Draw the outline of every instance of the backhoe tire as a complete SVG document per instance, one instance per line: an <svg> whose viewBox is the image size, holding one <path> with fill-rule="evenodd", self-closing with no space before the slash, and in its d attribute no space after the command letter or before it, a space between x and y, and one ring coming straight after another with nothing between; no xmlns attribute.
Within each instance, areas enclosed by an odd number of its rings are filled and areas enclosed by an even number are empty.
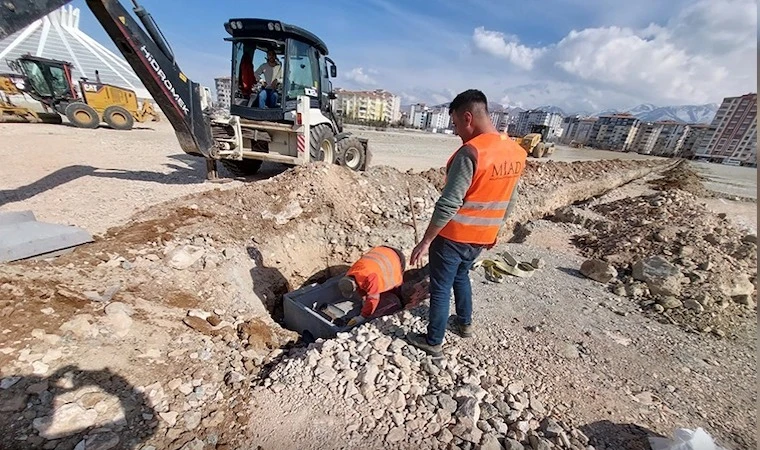
<svg viewBox="0 0 760 450"><path fill-rule="evenodd" d="M134 118L129 111L120 106L114 105L108 107L104 110L103 117L104 121L112 128L118 130L129 130L133 128L134 124Z"/></svg>
<svg viewBox="0 0 760 450"><path fill-rule="evenodd" d="M358 137L352 136L339 140L337 147L337 163L354 171L360 171L364 165L366 158L366 151L364 146Z"/></svg>
<svg viewBox="0 0 760 450"><path fill-rule="evenodd" d="M81 128L85 128L94 129L98 127L100 123L100 119L97 112L93 108L86 104L81 102L75 102L68 105L65 110L65 114L69 121L74 125Z"/></svg>
<svg viewBox="0 0 760 450"><path fill-rule="evenodd" d="M329 124L321 124L311 128L310 135L310 161L326 161L333 164L336 160L336 145L334 132Z"/></svg>
<svg viewBox="0 0 760 450"><path fill-rule="evenodd" d="M240 161L236 160L221 159L220 161L227 171L229 171L234 177L243 177L255 175L261 168L263 161L254 159L245 159Z"/></svg>
<svg viewBox="0 0 760 450"><path fill-rule="evenodd" d="M532 152L532 156L535 158L540 158L544 155L545 147L543 143L538 143L534 148Z"/></svg>

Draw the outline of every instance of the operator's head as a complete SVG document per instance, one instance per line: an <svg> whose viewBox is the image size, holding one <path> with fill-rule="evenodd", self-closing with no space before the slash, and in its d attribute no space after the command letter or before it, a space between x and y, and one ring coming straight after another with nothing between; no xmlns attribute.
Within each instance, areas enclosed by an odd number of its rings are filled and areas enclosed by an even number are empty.
<svg viewBox="0 0 760 450"><path fill-rule="evenodd" d="M463 142L467 142L474 137L483 132L487 129L487 124L491 124L488 112L487 103L487 99L484 93L479 90L471 89L458 94L449 106L449 111L454 128L455 133L460 136Z"/></svg>
<svg viewBox="0 0 760 450"><path fill-rule="evenodd" d="M271 64L275 64L278 62L277 57L275 50L270 48L267 52L267 61Z"/></svg>
<svg viewBox="0 0 760 450"><path fill-rule="evenodd" d="M356 282L354 278L350 276L345 276L339 280L338 285L342 295L345 298L351 298L357 290L357 286Z"/></svg>

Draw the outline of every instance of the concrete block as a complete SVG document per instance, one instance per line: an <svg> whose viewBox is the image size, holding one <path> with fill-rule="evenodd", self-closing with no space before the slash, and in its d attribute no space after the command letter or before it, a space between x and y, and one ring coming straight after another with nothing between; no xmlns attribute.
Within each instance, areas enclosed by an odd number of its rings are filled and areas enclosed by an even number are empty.
<svg viewBox="0 0 760 450"><path fill-rule="evenodd" d="M23 211L21 212L6 212L0 213L0 262L7 262L40 256L50 256L73 250L77 246L93 241L92 236L84 229L72 226L38 222L31 211Z"/></svg>

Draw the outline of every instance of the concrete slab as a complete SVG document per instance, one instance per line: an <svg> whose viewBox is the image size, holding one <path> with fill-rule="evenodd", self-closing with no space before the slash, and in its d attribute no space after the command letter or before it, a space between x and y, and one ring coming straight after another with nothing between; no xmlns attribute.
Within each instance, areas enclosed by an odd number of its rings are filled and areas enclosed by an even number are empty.
<svg viewBox="0 0 760 450"><path fill-rule="evenodd" d="M57 255L70 250L80 245L93 241L92 236L84 229L72 226L38 222L31 211L23 211L19 212L6 212L0 213L0 262L8 262L45 255L50 256Z"/></svg>

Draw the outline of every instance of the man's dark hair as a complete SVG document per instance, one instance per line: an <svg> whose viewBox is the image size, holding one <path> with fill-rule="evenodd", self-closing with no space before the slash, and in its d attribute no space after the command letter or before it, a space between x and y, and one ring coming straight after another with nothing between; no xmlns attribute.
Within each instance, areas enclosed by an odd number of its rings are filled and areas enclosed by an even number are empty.
<svg viewBox="0 0 760 450"><path fill-rule="evenodd" d="M483 112L488 113L488 107L486 95L482 91L475 89L469 89L457 95L450 104L449 109L449 113L469 111L472 112L476 109L482 108Z"/></svg>

